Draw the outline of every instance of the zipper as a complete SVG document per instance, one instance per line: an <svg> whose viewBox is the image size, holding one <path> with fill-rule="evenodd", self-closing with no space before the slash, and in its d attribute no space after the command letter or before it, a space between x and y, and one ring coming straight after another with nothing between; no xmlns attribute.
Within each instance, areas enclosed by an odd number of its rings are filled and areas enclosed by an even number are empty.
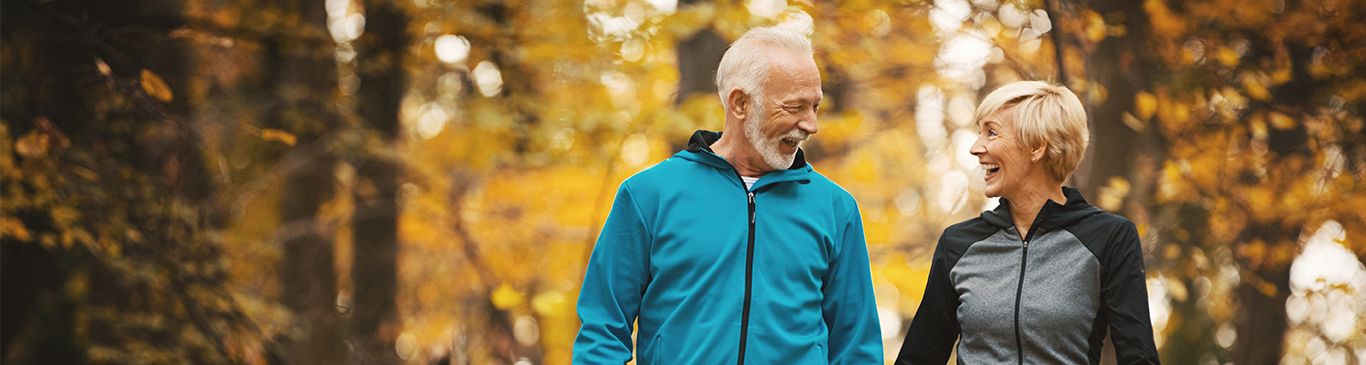
<svg viewBox="0 0 1366 365"><path fill-rule="evenodd" d="M745 357L747 340L749 316L751 304L753 261L754 259L755 241L755 194L747 188L745 188L748 201L748 212L749 216L748 237L745 276L745 290L742 313L742 317L737 365L743 365L745 362ZM741 179L742 188L744 187L743 177Z"/></svg>
<svg viewBox="0 0 1366 365"><path fill-rule="evenodd" d="M1025 272L1027 261L1027 251L1029 242L1027 238L1021 241L1023 242L1021 258L1021 267L1016 297L1014 318L1015 322L1015 336L1017 348L1017 356L1018 364L1023 364L1023 356L1022 341L1020 331L1020 310L1023 284L1025 277Z"/></svg>
<svg viewBox="0 0 1366 365"><path fill-rule="evenodd" d="M1041 230L1039 226L1045 215L1041 214L1036 218L1029 231L1022 236L1021 267L1017 290L1014 318L1015 322L1015 336L1017 348L1017 356L1018 364L1023 365L1023 355L1022 337L1020 333L1020 315L1021 303L1027 263L1027 255L1029 243L1032 238L1033 234Z"/></svg>

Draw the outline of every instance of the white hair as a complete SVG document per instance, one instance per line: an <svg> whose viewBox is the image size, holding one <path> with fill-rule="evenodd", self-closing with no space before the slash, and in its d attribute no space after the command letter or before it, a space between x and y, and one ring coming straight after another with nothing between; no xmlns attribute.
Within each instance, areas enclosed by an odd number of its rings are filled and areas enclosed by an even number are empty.
<svg viewBox="0 0 1366 365"><path fill-rule="evenodd" d="M774 50L792 52L810 57L814 53L810 40L800 33L777 27L758 27L748 31L732 44L725 53L718 67L716 81L723 108L729 108L729 93L731 89L738 87L750 96L754 109L751 114L762 115L762 105L761 101L764 97L764 83L771 65L771 58Z"/></svg>

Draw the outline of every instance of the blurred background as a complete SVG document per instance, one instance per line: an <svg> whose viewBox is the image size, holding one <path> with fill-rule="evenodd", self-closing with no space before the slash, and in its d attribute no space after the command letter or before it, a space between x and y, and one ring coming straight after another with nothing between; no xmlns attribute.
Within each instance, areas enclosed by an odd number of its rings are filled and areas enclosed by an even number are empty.
<svg viewBox="0 0 1366 365"><path fill-rule="evenodd" d="M723 127L712 75L726 45L752 26L778 25L811 35L825 90L819 132L805 147L812 166L853 193L862 209L888 362L894 358L923 291L932 251L941 229L997 205L982 196L982 172L968 150L974 138L971 115L982 95L1016 80L1048 80L1072 87L1089 109L1092 135L1088 156L1070 181L1095 205L1135 221L1143 239L1154 338L1168 364L1366 364L1366 143L1366 3L1352 0L730 0L4 0L0 60L0 240L4 364L399 364L568 364L578 323L574 308L586 261L620 181L684 148L691 131Z"/></svg>

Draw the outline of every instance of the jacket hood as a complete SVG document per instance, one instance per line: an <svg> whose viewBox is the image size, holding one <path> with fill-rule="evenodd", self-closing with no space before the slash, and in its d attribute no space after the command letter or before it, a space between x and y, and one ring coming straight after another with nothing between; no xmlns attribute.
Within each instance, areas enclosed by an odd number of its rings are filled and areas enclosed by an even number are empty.
<svg viewBox="0 0 1366 365"><path fill-rule="evenodd" d="M704 164L722 170L734 171L734 167L724 158L716 154L710 146L721 138L723 132L703 130L697 130L691 137L686 150L678 152L674 156L687 160ZM761 186L779 182L790 181L806 184L811 181L811 175L814 171L804 158L804 151L798 148L793 164L788 169L769 172L752 188L757 190Z"/></svg>
<svg viewBox="0 0 1366 365"><path fill-rule="evenodd" d="M1062 191L1067 198L1066 204L1059 204L1051 200L1047 201L1041 209L1032 226L1044 229L1046 231L1052 231L1072 225L1089 216L1104 213L1101 209L1089 205L1077 189L1064 186ZM1002 229L1014 227L1009 208L1010 202L1005 198L1001 198L999 206L993 210L981 212L980 217L987 222ZM1020 232L1021 236L1029 232Z"/></svg>

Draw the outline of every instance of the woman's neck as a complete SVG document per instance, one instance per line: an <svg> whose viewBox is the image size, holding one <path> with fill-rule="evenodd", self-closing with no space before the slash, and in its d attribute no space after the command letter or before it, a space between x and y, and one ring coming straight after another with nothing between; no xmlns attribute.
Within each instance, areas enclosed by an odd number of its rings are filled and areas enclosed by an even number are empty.
<svg viewBox="0 0 1366 365"><path fill-rule="evenodd" d="M1011 217L1022 239L1028 234L1035 219L1047 201L1052 200L1060 204L1065 204L1067 200L1062 191L1062 183L1050 181L1036 184L1028 184L1019 192L1008 197Z"/></svg>

